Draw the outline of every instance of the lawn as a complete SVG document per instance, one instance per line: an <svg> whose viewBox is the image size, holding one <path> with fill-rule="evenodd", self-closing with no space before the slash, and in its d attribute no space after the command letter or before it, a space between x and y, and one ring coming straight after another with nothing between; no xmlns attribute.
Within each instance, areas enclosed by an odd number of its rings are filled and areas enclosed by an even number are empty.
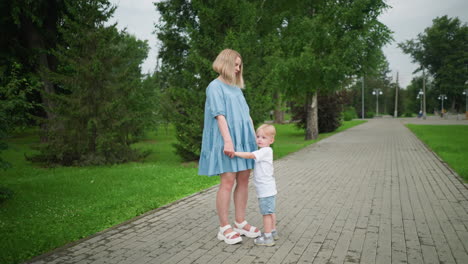
<svg viewBox="0 0 468 264"><path fill-rule="evenodd" d="M407 127L433 151L441 158L464 179L465 182L468 182L468 126L464 125L420 125L408 124Z"/></svg>
<svg viewBox="0 0 468 264"><path fill-rule="evenodd" d="M8 141L9 149L1 153L2 157L14 167L5 171L0 171L0 182L2 187L6 187L14 192L13 197L0 205L0 263L17 263L116 225L139 215L215 185L219 183L219 177L206 177L197 175L196 163L184 163L174 154L172 145L175 141L173 126L159 128L161 129L147 134L146 139L134 145L135 148L153 151L143 162L109 166L83 167L60 167L48 169L35 166L25 161L24 156L34 152L29 147L39 140L33 130L19 134ZM291 124L277 125L277 135L275 145L275 158L279 158L313 143L318 140L304 141L304 133ZM364 122L357 120L347 122L335 132L320 135L320 139Z"/></svg>

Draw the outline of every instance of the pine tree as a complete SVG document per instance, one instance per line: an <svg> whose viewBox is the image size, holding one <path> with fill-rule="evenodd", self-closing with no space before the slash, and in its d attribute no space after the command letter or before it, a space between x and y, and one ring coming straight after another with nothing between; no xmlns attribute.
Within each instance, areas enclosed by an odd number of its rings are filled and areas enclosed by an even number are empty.
<svg viewBox="0 0 468 264"><path fill-rule="evenodd" d="M151 118L149 109L153 106L154 92L143 87L140 66L148 51L147 44L124 32L119 32L114 25L108 26L104 24L112 13L112 8L93 1L69 9L70 15L65 18L61 32L64 42L53 52L59 63L57 72L49 71L45 73L60 90L56 95L48 95L54 106L53 111L57 118L47 120L50 129L45 137L49 140L40 146L41 153L33 159L43 161L49 164L76 165L90 165L119 163L138 159L142 155L130 147Z"/></svg>
<svg viewBox="0 0 468 264"><path fill-rule="evenodd" d="M32 83L22 74L22 65L13 62L11 71L8 73L4 72L0 77L0 153L9 147L5 141L4 141L12 131L19 127L25 127L30 119L28 113L35 105L27 100L28 96L38 89L38 82ZM5 169L11 166L11 164L7 162L0 157L0 169Z"/></svg>

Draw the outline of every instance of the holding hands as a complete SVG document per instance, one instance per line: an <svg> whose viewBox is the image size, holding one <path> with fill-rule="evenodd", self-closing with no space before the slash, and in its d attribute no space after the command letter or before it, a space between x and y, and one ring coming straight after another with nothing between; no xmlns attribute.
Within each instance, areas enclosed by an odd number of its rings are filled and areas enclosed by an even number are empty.
<svg viewBox="0 0 468 264"><path fill-rule="evenodd" d="M229 141L224 143L224 151L223 149L224 154L230 157L231 158L235 157L234 156L234 152L235 153L232 141Z"/></svg>

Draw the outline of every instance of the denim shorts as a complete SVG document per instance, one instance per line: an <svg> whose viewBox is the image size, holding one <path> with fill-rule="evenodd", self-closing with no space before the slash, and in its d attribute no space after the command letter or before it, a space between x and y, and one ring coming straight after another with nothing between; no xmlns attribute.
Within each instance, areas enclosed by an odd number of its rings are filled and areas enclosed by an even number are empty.
<svg viewBox="0 0 468 264"><path fill-rule="evenodd" d="M260 213L263 215L267 215L275 213L276 201L276 195L273 195L273 196L258 198L259 203Z"/></svg>

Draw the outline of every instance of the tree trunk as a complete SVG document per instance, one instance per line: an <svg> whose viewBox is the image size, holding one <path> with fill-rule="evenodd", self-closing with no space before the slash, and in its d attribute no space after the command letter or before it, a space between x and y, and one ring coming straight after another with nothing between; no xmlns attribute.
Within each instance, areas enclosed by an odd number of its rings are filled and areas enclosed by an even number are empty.
<svg viewBox="0 0 468 264"><path fill-rule="evenodd" d="M313 92L315 93L308 93L307 96L307 106L306 127L306 131L305 140L310 140L319 138L318 137L318 111L317 96L317 92Z"/></svg>
<svg viewBox="0 0 468 264"><path fill-rule="evenodd" d="M56 116L53 110L54 106L53 102L49 99L48 95L55 94L55 86L49 79L44 71L51 70L55 65L55 61L49 61L50 59L46 52L48 48L45 43L46 41L42 35L29 17L25 17L22 21L23 31L24 36L27 42L28 47L32 50L36 51L35 61L37 66L36 70L41 79L43 83L43 92L41 92L41 98L46 115L46 119L49 120L55 119ZM45 131L48 131L50 129L48 125L44 124L40 127ZM43 137L41 139L42 143L43 142L47 141L47 138Z"/></svg>
<svg viewBox="0 0 468 264"><path fill-rule="evenodd" d="M394 114L394 118L397 118L398 116L398 99L399 83L399 73L397 72L396 84L395 89L396 89L395 94L395 105Z"/></svg>
<svg viewBox="0 0 468 264"><path fill-rule="evenodd" d="M274 112L274 123L279 124L285 123L284 122L284 117L283 104L282 97L280 91L276 90L274 94L275 105Z"/></svg>

